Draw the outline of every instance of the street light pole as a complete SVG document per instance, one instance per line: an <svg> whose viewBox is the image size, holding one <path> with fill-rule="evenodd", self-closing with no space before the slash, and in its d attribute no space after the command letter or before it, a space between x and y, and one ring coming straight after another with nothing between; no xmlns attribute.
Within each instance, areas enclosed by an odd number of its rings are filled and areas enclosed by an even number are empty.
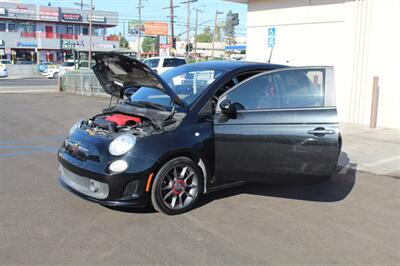
<svg viewBox="0 0 400 266"><path fill-rule="evenodd" d="M88 64L89 68L91 67L92 51L92 26L93 8L93 0L91 0L90 5L90 10L89 12L90 16L89 25L89 45Z"/></svg>
<svg viewBox="0 0 400 266"><path fill-rule="evenodd" d="M214 59L215 42L216 34L217 25L218 17L219 14L223 14L223 12L219 12L218 9L215 14L214 27L214 29L212 41L212 56L210 56Z"/></svg>

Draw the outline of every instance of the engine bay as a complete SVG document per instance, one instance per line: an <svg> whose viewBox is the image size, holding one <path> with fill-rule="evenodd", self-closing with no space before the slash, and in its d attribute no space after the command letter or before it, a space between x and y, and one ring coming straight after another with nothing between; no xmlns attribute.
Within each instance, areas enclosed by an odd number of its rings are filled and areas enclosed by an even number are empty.
<svg viewBox="0 0 400 266"><path fill-rule="evenodd" d="M107 136L114 133L130 133L136 136L141 137L149 135L158 131L151 121L143 117L136 116L119 113L112 114L101 114L96 116L82 123L81 128L87 132L90 135Z"/></svg>

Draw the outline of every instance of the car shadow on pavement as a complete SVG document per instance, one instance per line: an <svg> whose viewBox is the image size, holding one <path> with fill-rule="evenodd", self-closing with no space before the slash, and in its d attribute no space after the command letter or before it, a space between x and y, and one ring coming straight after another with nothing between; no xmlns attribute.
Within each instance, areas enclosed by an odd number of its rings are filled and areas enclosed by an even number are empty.
<svg viewBox="0 0 400 266"><path fill-rule="evenodd" d="M285 198L308 201L323 202L335 202L343 200L349 195L353 188L356 180L357 164L351 164L347 155L348 154L342 152L339 165L336 169L335 173L329 178L314 178L302 184L290 185L278 185L254 183L244 185L216 192L214 192L204 196L197 206L197 208L206 205L213 201L242 194L250 194L260 196Z"/></svg>

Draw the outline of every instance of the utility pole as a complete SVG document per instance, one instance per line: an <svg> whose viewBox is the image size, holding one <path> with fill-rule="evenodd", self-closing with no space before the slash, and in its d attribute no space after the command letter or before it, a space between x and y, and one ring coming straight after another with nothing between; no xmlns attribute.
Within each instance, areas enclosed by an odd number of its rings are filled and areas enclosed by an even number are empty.
<svg viewBox="0 0 400 266"><path fill-rule="evenodd" d="M200 9L196 8L196 17L195 32L195 44L194 51L196 63L198 61L197 52L197 43L198 27L198 16L199 10Z"/></svg>
<svg viewBox="0 0 400 266"><path fill-rule="evenodd" d="M175 20L174 9L180 6L177 6L179 5L174 6L173 0L170 0L170 5L171 6L162 8L163 9L170 9L170 15L168 16L170 19L170 32L171 36L172 48L177 48L174 45L174 40L175 36L174 31L174 18Z"/></svg>
<svg viewBox="0 0 400 266"><path fill-rule="evenodd" d="M181 4L186 4L187 6L187 21L186 30L187 28L186 37L186 43L187 47L189 47L190 39L190 4L199 1L197 0L189 0L181 2ZM188 54L186 55L189 55L189 51Z"/></svg>
<svg viewBox="0 0 400 266"><path fill-rule="evenodd" d="M214 58L215 42L216 34L217 26L218 16L219 14L223 14L223 12L219 12L218 9L215 14L214 27L214 29L212 41L212 56L210 57Z"/></svg>
<svg viewBox="0 0 400 266"><path fill-rule="evenodd" d="M138 24L138 28L137 43L138 41L137 48L137 59L140 59L141 55L140 54L140 48L141 28L141 9L145 6L142 6L142 0L138 0L138 13L139 17Z"/></svg>
<svg viewBox="0 0 400 266"><path fill-rule="evenodd" d="M93 11L93 0L91 0L90 3L90 8L89 15L90 13L89 28L89 45L88 64L89 68L91 68L92 52L92 29Z"/></svg>

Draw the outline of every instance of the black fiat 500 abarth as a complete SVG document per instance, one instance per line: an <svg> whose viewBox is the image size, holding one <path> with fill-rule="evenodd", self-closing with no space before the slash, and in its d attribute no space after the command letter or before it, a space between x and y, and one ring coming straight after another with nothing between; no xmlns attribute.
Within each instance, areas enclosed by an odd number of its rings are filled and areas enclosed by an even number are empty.
<svg viewBox="0 0 400 266"><path fill-rule="evenodd" d="M179 214L192 208L202 194L246 182L285 183L320 176L330 176L336 167L341 147L341 140L338 125L332 69L328 67L289 67L278 65L233 61L220 61L190 64L172 69L159 76L144 64L132 58L112 53L94 55L96 63L93 70L105 92L119 99L116 105L104 109L101 113L74 125L59 150L58 159L60 166L60 184L82 198L107 206L144 206L151 202L155 209L167 214Z"/></svg>

